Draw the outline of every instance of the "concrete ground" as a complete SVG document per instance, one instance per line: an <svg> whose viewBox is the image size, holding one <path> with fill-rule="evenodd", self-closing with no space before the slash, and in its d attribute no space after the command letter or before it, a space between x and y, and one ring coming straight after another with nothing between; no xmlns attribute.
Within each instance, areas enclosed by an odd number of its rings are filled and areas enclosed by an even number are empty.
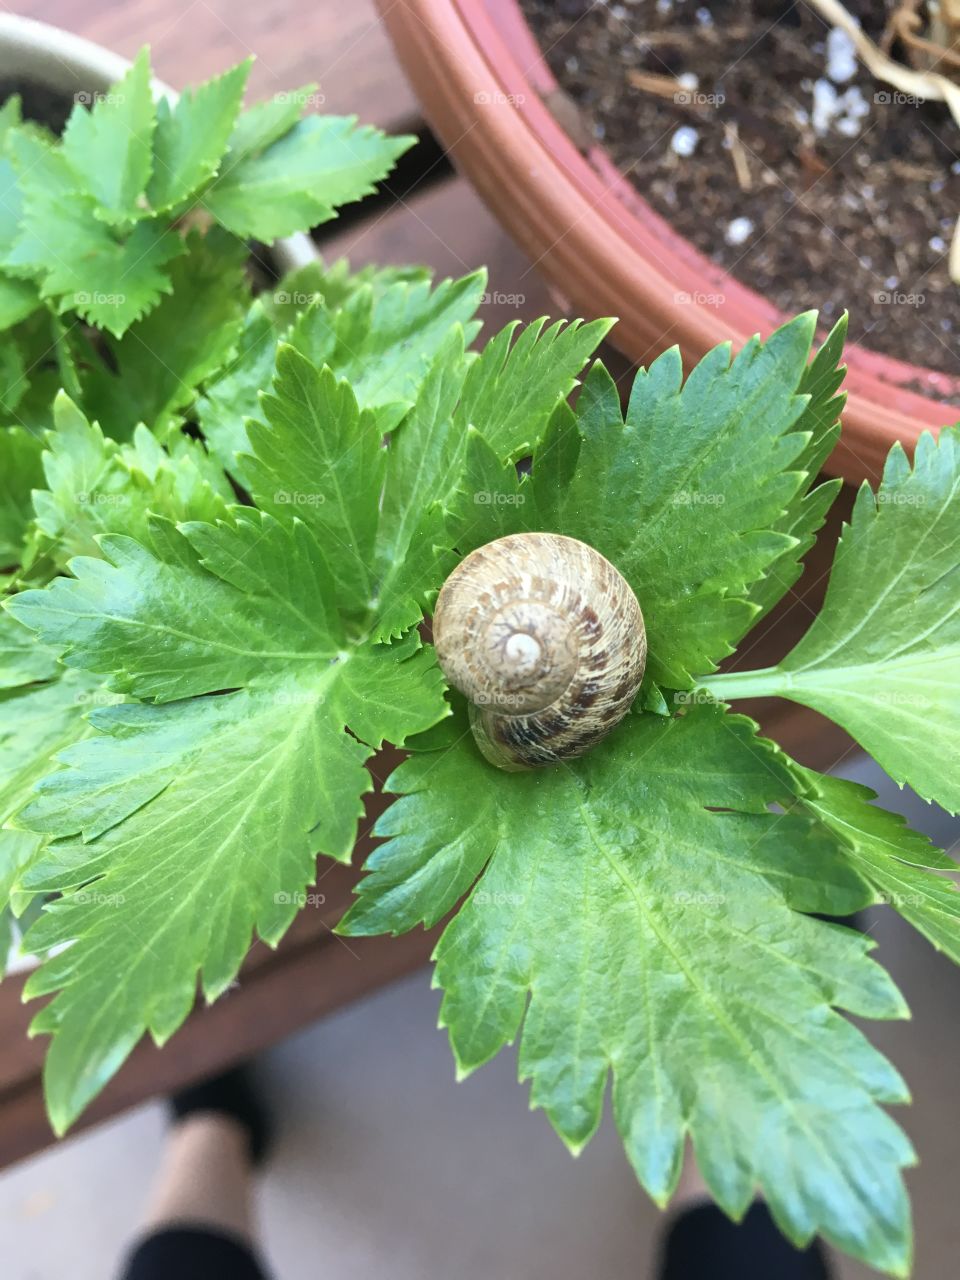
<svg viewBox="0 0 960 1280"><path fill-rule="evenodd" d="M329 1019L276 1048L261 1064L280 1119L278 1144L262 1186L261 1209L266 1248L280 1280L369 1280L380 1276L400 1280L555 1280L647 1280L659 1217L632 1179L610 1120L578 1160L571 1160L540 1114L528 1112L525 1091L516 1084L514 1056L507 1054L457 1085L447 1044L435 1027L438 999L424 971ZM162 1138L165 1117L160 1106L151 1104L0 1175L0 1274L7 1280L108 1280L138 1219ZM883 908L871 922L883 962L892 970L914 1011L912 1024L871 1024L870 1038L892 1057L912 1087L915 1105L900 1116L921 1154L922 1166L910 1174L918 1237L916 1280L952 1280L958 1273L960 1222L955 1206L960 1106L957 1065L960 1061L960 973ZM948 847L957 838L958 826L857 764L846 772L883 790L884 803L898 805ZM843 1262L840 1280L865 1280L867 1269Z"/></svg>

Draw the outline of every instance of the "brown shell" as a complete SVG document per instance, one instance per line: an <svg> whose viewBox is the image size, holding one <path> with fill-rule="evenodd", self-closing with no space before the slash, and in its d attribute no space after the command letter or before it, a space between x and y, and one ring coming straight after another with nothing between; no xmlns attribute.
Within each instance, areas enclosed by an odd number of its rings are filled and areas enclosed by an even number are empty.
<svg viewBox="0 0 960 1280"><path fill-rule="evenodd" d="M484 756L496 766L513 771L553 764L583 754L609 733L626 714L641 684L646 658L646 634L641 610L631 587L609 561L585 543L559 534L530 533L505 536L471 552L445 580L434 611L433 634L438 660L449 682L469 699L472 731Z"/></svg>

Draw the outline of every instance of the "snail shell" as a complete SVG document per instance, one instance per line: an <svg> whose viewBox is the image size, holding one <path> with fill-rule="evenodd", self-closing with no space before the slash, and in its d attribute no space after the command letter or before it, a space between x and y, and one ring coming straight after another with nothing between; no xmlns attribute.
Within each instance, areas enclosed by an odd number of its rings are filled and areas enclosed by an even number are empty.
<svg viewBox="0 0 960 1280"><path fill-rule="evenodd" d="M472 731L485 758L502 769L517 771L552 764L582 755L608 734L626 714L641 684L646 658L646 635L641 609L628 583L609 561L585 543L558 534L528 533L505 536L471 552L448 577L438 596L433 619L433 634L439 663L448 681L468 698Z"/></svg>

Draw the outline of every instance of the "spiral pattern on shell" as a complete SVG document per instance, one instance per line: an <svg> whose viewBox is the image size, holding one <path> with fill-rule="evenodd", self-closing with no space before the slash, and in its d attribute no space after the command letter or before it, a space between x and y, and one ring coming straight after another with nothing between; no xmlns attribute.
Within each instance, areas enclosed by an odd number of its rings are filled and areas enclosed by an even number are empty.
<svg viewBox="0 0 960 1280"><path fill-rule="evenodd" d="M641 684L646 658L646 634L641 610L631 587L612 564L590 546L575 539L548 533L509 534L471 552L445 580L434 611L433 634L438 660L449 682L468 698L472 731L484 756L496 766L513 771L548 765L582 755L608 734L626 714Z"/></svg>

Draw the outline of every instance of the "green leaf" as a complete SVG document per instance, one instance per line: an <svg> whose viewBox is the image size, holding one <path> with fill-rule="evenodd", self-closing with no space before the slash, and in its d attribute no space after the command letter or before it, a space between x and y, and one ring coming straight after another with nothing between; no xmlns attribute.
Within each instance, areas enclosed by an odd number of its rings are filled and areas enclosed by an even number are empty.
<svg viewBox="0 0 960 1280"><path fill-rule="evenodd" d="M471 426L467 428L455 494L450 499L450 523L453 541L460 552L465 554L488 542L513 533L540 529L549 518L536 504L536 494L528 474L520 475L514 462L501 460L477 429ZM558 409L541 451L536 457L534 465L547 467L548 459L557 457L555 425L562 417L569 425L573 417L566 405Z"/></svg>
<svg viewBox="0 0 960 1280"><path fill-rule="evenodd" d="M9 612L0 609L0 912L8 925L8 905L17 876L36 853L41 842L35 834L7 829L6 824L18 817L38 780L52 769L56 752L88 733L85 716L91 706L115 701L114 694L104 694L99 687L101 682L85 673L65 672L58 661L60 648L42 643ZM5 443L24 434L13 428L0 433L0 459ZM13 471L4 466L0 471L0 478L12 479ZM0 952L0 973L6 960L6 951ZM40 463L40 453L32 454L35 462Z"/></svg>
<svg viewBox="0 0 960 1280"><path fill-rule="evenodd" d="M586 378L574 414L564 405L557 406L534 454L531 477L522 477L501 459L512 451L492 447L489 431L468 431L466 456L454 508L454 540L462 552L509 533L538 529L580 537L610 558L632 583L645 613L650 647L649 678L668 687L689 686L695 673L711 668L751 625L761 605L766 610L799 574L798 555L807 549L836 489L831 483L807 493L808 474L815 474L836 430L836 364L843 329L836 330L809 368L806 364L812 330L811 315L782 328L764 347L755 341L729 366L726 347L710 353L682 387L679 357L669 352L638 378L625 424L616 385L597 363ZM750 435L750 466L764 473L762 485L743 485L739 450L744 433Z"/></svg>
<svg viewBox="0 0 960 1280"><path fill-rule="evenodd" d="M172 109L165 98L157 105L157 122L153 142L152 176L147 191L148 202L155 211L172 211L204 186L218 171L239 112L252 60L248 59L222 75L212 79L194 90L186 89Z"/></svg>
<svg viewBox="0 0 960 1280"><path fill-rule="evenodd" d="M360 410L349 383L339 382L329 368L319 370L291 346L282 346L277 361L277 374L271 394L263 396L262 409L268 425L250 422L249 432L255 456L244 460L244 471L259 507L281 517L296 516L304 521L330 550L342 607L365 613L373 596L371 561L378 520L378 501L384 479L386 456L375 415Z"/></svg>
<svg viewBox="0 0 960 1280"><path fill-rule="evenodd" d="M9 689L54 678L60 670L57 660L57 650L39 643L34 635L10 614L0 610L0 689Z"/></svg>
<svg viewBox="0 0 960 1280"><path fill-rule="evenodd" d="M196 440L173 436L165 449L144 426L137 429L132 443L121 446L105 438L99 427L88 419L64 393L59 394L54 405L55 431L49 434L43 463L46 486L33 492L37 526L29 564L41 558L56 568L63 569L74 555L100 556L99 536L111 533L127 534L149 545L151 541L150 513L174 520L215 520L225 515L232 493L224 475Z"/></svg>
<svg viewBox="0 0 960 1280"><path fill-rule="evenodd" d="M387 269L374 273L363 271L349 277L343 264L336 264L329 273L313 266L287 277L272 295L257 300L249 310L238 344L238 355L208 387L199 404L200 425L222 463L249 489L253 484L242 455L251 450L245 420L262 417L259 395L271 382L279 341L285 340L315 365L328 364L338 378L348 378L361 408L377 410L377 429L383 434L393 429L416 400L426 375L452 328L462 325L468 342L479 327L471 319L481 299L486 276L479 272L457 281L445 280L431 291L429 274Z"/></svg>
<svg viewBox="0 0 960 1280"><path fill-rule="evenodd" d="M62 155L72 170L78 187L93 198L96 217L111 224L127 224L136 221L147 213L143 196L152 171L151 147L155 121L148 50L143 49L125 76L104 95L97 95L90 109L77 100L62 135ZM66 247L54 242L61 253Z"/></svg>
<svg viewBox="0 0 960 1280"><path fill-rule="evenodd" d="M397 566L408 556L424 517L434 503L447 505L464 462L464 440L454 419L455 412L471 357L464 355L464 332L456 326L449 334L419 392L418 398L400 426L389 438L388 461L390 483L385 487L378 529L378 557L385 566Z"/></svg>
<svg viewBox="0 0 960 1280"><path fill-rule="evenodd" d="M115 701L114 695L103 695L99 689L101 682L84 673L64 672L62 677L44 684L26 685L17 689L9 689L0 694L0 828L18 815L30 799L34 785L53 768L55 754L90 731L84 717L93 705Z"/></svg>
<svg viewBox="0 0 960 1280"><path fill-rule="evenodd" d="M428 268L419 266L378 266L370 263L352 272L348 259L340 258L329 264L313 261L288 273L273 293L263 295L263 301L275 323L283 330L288 329L307 307L320 302L330 311L338 311L361 289L369 285L376 299L397 283L417 284L431 281L434 275Z"/></svg>
<svg viewBox="0 0 960 1280"><path fill-rule="evenodd" d="M59 579L46 590L21 592L9 609L66 652L66 663L113 675L117 687L168 703L160 707L127 707L95 717L102 735L91 741L91 756L70 754L67 769L43 782L29 813L32 827L59 839L30 864L28 891L53 882L73 892L32 931L30 946L45 951L44 933L75 936L68 978L58 956L34 983L35 990L66 989L38 1019L38 1030L57 1031L46 1078L51 1116L62 1129L110 1075L145 1028L163 1039L190 1008L198 968L210 998L230 981L255 929L274 942L294 915L318 849L343 860L352 847L363 794L372 785L363 764L385 737L399 743L446 715L440 674L415 635L388 649L348 635L336 612L328 565L308 527L295 518L286 525L238 507L232 523L183 525L183 535L161 520L147 526L148 545L107 534L96 545L109 560L73 559L76 580ZM60 430L50 443L51 501L60 513L78 475L93 476L99 493L132 468L130 448L107 441L66 401L59 402ZM341 406L344 450L363 439L359 411L347 387L290 352L322 416ZM296 461L296 441L309 451L311 420L298 411L299 382L284 386L275 395L290 421L260 432L260 444ZM124 1001L105 1000L103 958L116 941L113 920L130 941ZM189 870L184 910L172 921L164 908L166 859L173 849L183 855L175 874ZM207 929L210 884L223 889L223 911ZM379 493L376 487L353 494L376 523ZM154 957L170 946L171 965L157 968ZM375 469L383 452L378 433L372 437ZM223 824L208 820L214 795ZM104 789L100 768L109 767L114 781ZM127 893L146 876L151 890ZM133 443L139 449L152 439L145 431ZM233 783L224 791L224 761Z"/></svg>
<svg viewBox="0 0 960 1280"><path fill-rule="evenodd" d="M0 393L8 403L16 402L15 419L38 438L53 425L52 407L56 395L61 388L78 399L80 394L78 367L84 365L91 346L79 326L72 318L67 323L42 306L7 336L6 342L17 347L17 358L9 362L6 374L6 386Z"/></svg>
<svg viewBox="0 0 960 1280"><path fill-rule="evenodd" d="M842 485L840 478L811 487L840 437L840 417L847 396L839 392L846 369L840 363L847 330L847 318L845 314L835 325L814 358L806 368L800 381L798 392L811 397L793 430L809 433L809 440L793 465L798 470L806 470L808 481L798 492L775 528L796 539L796 544L768 569L765 577L755 583L750 593L750 600L762 608L753 625L778 602L801 576L803 557L811 548Z"/></svg>
<svg viewBox="0 0 960 1280"><path fill-rule="evenodd" d="M99 555L96 538L129 502L115 461L118 451L113 442L106 441L97 424L91 424L66 394L61 392L56 398L53 411L55 430L47 435L47 449L42 455L41 475L36 485L31 511L35 513L36 532L31 549L30 564L38 553L38 534L48 540L46 551L55 565L63 567L73 554ZM63 549L55 555L51 543ZM129 519L129 512L124 511L122 520Z"/></svg>
<svg viewBox="0 0 960 1280"><path fill-rule="evenodd" d="M373 193L375 183L385 177L398 157L415 141L410 138L389 138L375 128L358 126L355 117L310 116L297 122L288 132L260 150L236 158L229 152L224 168L203 197L203 203L212 216L237 235L271 242L279 237L307 230L336 216L337 207Z"/></svg>
<svg viewBox="0 0 960 1280"><path fill-rule="evenodd" d="M938 442L927 432L918 441L913 469L899 444L889 453L880 490L875 496L866 484L858 493L852 516L838 544L824 606L796 647L777 667L761 672L732 673L703 682L721 697L782 696L815 708L846 728L899 785L909 784L924 798L937 801L952 812L960 811L960 580L960 429L943 429Z"/></svg>
<svg viewBox="0 0 960 1280"><path fill-rule="evenodd" d="M54 301L61 312L72 309L91 322L119 336L130 323L150 309L171 285L162 267L183 251L182 239L161 222L140 222L130 232L104 223L104 208L92 194L78 192L78 177L66 159L66 149L25 130L15 130L9 138L8 149L17 177L16 197L8 210L9 221L0 230L0 257L8 274L37 281L41 299ZM78 105L75 114L91 121L94 117ZM90 126L80 125L82 137ZM93 132L100 138L98 125Z"/></svg>
<svg viewBox="0 0 960 1280"><path fill-rule="evenodd" d="M35 311L40 304L36 286L31 282L10 277L0 276L0 331L5 333Z"/></svg>
<svg viewBox="0 0 960 1280"><path fill-rule="evenodd" d="M876 890L877 900L891 906L955 962L960 964L960 893L956 882L935 872L957 873L960 869L954 861L931 844L926 837L908 828L902 818L869 803L877 797L870 789L842 779L818 775L804 771L813 791L802 803L811 812L816 814L841 841L850 865Z"/></svg>
<svg viewBox="0 0 960 1280"><path fill-rule="evenodd" d="M24 883L30 891L69 890L29 933L27 946L46 952L59 939L73 944L30 979L30 995L60 992L36 1020L35 1030L54 1033L44 1077L52 1124L61 1133L110 1077L146 1029L161 1044L174 1032L192 1007L198 975L207 1000L217 998L232 980L255 932L274 945L291 922L314 875L317 850L348 860L365 792L373 785L363 765L385 737L399 743L443 716L442 682L429 651L417 648L417 637L394 647L355 647L329 658L320 651L304 652L303 628L316 647L318 620L294 615L313 600L315 585L289 570L286 640L296 651L288 655L254 650L247 662L236 656L245 636L215 623L196 584L189 601L203 609L195 630L233 645L231 681L253 677L237 692L152 706L127 705L93 714L100 735L63 756L68 768L44 781L24 821L59 838L31 865ZM192 534L219 566L231 555L229 533L198 525ZM250 555L243 570L254 590L269 590ZM258 604L254 596L245 634L252 634L253 614L281 607L278 598ZM168 615L144 610L139 623L169 629ZM136 590L134 575L117 580L117 589ZM227 658L201 684L216 685ZM125 973L121 991L116 986L116 972ZM229 623L240 619L238 600Z"/></svg>
<svg viewBox="0 0 960 1280"><path fill-rule="evenodd" d="M808 437L794 430L806 403L797 393L814 333L812 313L781 327L766 343L751 339L732 362L726 344L710 352L683 381L679 352L672 350L638 373L624 422L615 385L601 365L594 365L578 397L575 422L559 413L533 465L532 494L540 527L582 539L611 560L630 582L644 612L649 647L648 678L670 689L690 687L694 676L713 670L750 626L759 608L748 599L753 585L797 542L777 528L806 476L794 469Z"/></svg>
<svg viewBox="0 0 960 1280"><path fill-rule="evenodd" d="M326 666L335 660L340 642L328 605L328 571L310 534L301 524L288 531L267 516L237 508L237 525L197 525L191 530L205 548L213 537L224 546L218 561L226 577L201 569L197 551L165 522L154 522L154 551L123 535L104 535L99 544L104 560L76 556L71 565L76 579L59 578L43 590L23 591L6 607L50 643L64 647L67 665L114 675L115 687L138 696L166 701L253 683L272 668L294 674L296 661ZM285 565L286 582L271 581ZM309 602L299 599L295 591L310 592ZM228 580L232 574L243 586Z"/></svg>
<svg viewBox="0 0 960 1280"><path fill-rule="evenodd" d="M425 554L426 528L414 540L404 541L431 502L444 507L445 534L437 525L433 537L445 546L452 540L462 552L506 533L535 527L539 517L533 506L524 507L529 489L523 490L511 457L542 436L551 415L576 383L576 375L605 329L605 320L595 325L553 326L543 334L543 320L526 327L510 348L516 325L510 325L490 341L478 358L463 357L461 336L453 332L437 357L416 404L390 439L389 457L392 482L385 491L380 523L380 553L385 562L396 563L404 544L409 558L414 544ZM503 429L503 402L516 406L515 430ZM532 380L524 394L525 370ZM464 424L475 419L479 426Z"/></svg>
<svg viewBox="0 0 960 1280"><path fill-rule="evenodd" d="M0 107L0 149L6 149L8 141L12 133L22 125L22 98L16 93L9 96Z"/></svg>
<svg viewBox="0 0 960 1280"><path fill-rule="evenodd" d="M453 471L416 458L417 447L450 434L483 284L482 275L432 288L422 270L298 272L294 286L320 278L324 297L312 306L268 297L251 309L241 240L311 225L372 188L407 144L345 120L298 120L306 101L277 102L236 119L246 67L154 111L145 53L117 89L73 113L62 142L17 122L15 107L0 114L0 190L7 193L0 225L0 326L16 327L3 345L2 404L34 430L4 429L0 530L10 538L6 591L69 567L73 574L13 595L0 616L0 934L7 939L12 913L50 893L27 945L50 956L30 988L52 996L33 1028L54 1036L45 1079L51 1116L61 1131L93 1096L146 1030L162 1041L188 1013L199 986L211 1000L228 986L255 934L275 944L295 914L319 852L346 861L372 780L365 762L383 744L421 735L448 714L442 677L413 627L445 569L442 491ZM344 498L334 525L369 549L360 598L335 586L349 569L322 519L292 503L277 514L226 505L232 490L218 465L179 427L208 384L201 417L233 433L229 456L249 444L260 472L291 480L290 459L328 464L317 473L324 499ZM277 379L267 417L248 440L243 417L257 415L285 333L300 370ZM182 232L176 220L202 190L227 229ZM387 450L384 434L405 428L407 443ZM41 461L38 433L53 421ZM242 346L254 331L253 359Z"/></svg>
<svg viewBox="0 0 960 1280"><path fill-rule="evenodd" d="M394 428L414 402L436 354L457 324L463 329L463 341L468 346L481 327L474 318L486 285L486 272L479 271L455 281L447 278L431 290L430 279L401 280L379 289L376 281L356 288L336 311L323 302L307 309L289 334L289 342L315 364L326 364L350 384L362 408L377 409L380 430L384 433Z"/></svg>
<svg viewBox="0 0 960 1280"><path fill-rule="evenodd" d="M0 977L5 976L7 968L8 958L11 948L14 944L14 923L12 913L9 908L4 908L0 913ZM0 858L3 853L2 836L0 836Z"/></svg>
<svg viewBox="0 0 960 1280"><path fill-rule="evenodd" d="M18 409L28 389L29 383L24 357L20 344L9 335L0 345L0 412L6 420L15 419L22 422Z"/></svg>
<svg viewBox="0 0 960 1280"><path fill-rule="evenodd" d="M43 445L39 438L18 427L0 428L0 567L4 568L19 564L26 532L33 515L31 491L43 483L42 455Z"/></svg>
<svg viewBox="0 0 960 1280"><path fill-rule="evenodd" d="M21 233L4 261L15 274L35 274L40 280L41 298L55 300L61 313L70 309L119 338L131 324L149 311L172 286L165 265L185 251L182 239L159 222L139 222L128 236L120 238L96 216L97 205L88 197L44 191L27 196Z"/></svg>
<svg viewBox="0 0 960 1280"><path fill-rule="evenodd" d="M399 446L383 449L380 418L368 409L361 412L349 383L337 381L329 367L320 371L291 346L281 346L273 392L263 397L262 408L269 426L251 421L248 429L255 456L243 460L244 475L259 506L284 521L297 517L308 525L328 552L341 612L377 641L396 635L419 620L429 592L438 589L452 561L443 551L446 540L439 504L444 495L443 449L431 427L438 413L447 424L465 369L461 336L454 334L440 353L409 418L396 433ZM431 461L423 461L420 449L431 449Z"/></svg>
<svg viewBox="0 0 960 1280"><path fill-rule="evenodd" d="M40 838L32 833L3 826L0 830L0 909L0 977L5 973L8 956L16 937L22 932L14 924L16 914L22 914L27 903L17 900L15 912L11 891L16 878L35 856L42 842Z"/></svg>
<svg viewBox="0 0 960 1280"><path fill-rule="evenodd" d="M515 459L532 450L538 442L558 401L567 397L577 384L577 375L615 322L606 318L587 324L577 320L567 323L559 320L545 329L545 318L521 328L519 320L506 326L487 345L469 373L456 419L462 433L472 424L499 457Z"/></svg>
<svg viewBox="0 0 960 1280"><path fill-rule="evenodd" d="M244 274L247 252L242 242L214 227L204 236L194 231L187 237L185 254L171 263L170 278L171 292L143 318L130 327L121 339L105 338L106 360L92 354L83 381L84 405L114 439L128 439L139 421L160 432L174 420L175 415L193 402L198 385L221 369L234 354L249 296Z"/></svg>
<svg viewBox="0 0 960 1280"><path fill-rule="evenodd" d="M338 383L329 368L319 372L291 347L281 348L273 394L262 404L271 427L250 424L257 457L248 464L253 493L262 509L303 519L329 549L340 609L361 619L377 607L378 596L374 565L374 549L379 519L379 497L384 485L386 457L374 414L360 412L348 383Z"/></svg>
<svg viewBox="0 0 960 1280"><path fill-rule="evenodd" d="M13 165L9 159L0 155L0 252L4 257L9 253L18 232L23 213L23 202L17 175Z"/></svg>
<svg viewBox="0 0 960 1280"><path fill-rule="evenodd" d="M223 466L249 489L249 485L244 469L243 456L251 451L245 420L259 414L259 397L262 390L269 386L274 372L279 335L261 300L257 298L248 310L236 342L236 354L207 386L197 402L197 415L201 428L211 450Z"/></svg>
<svg viewBox="0 0 960 1280"><path fill-rule="evenodd" d="M62 198L76 194L76 176L67 161L61 148L54 139L47 140L25 129L12 131L7 140L7 153L15 171L17 183L16 192L6 192L8 199L4 211L4 228L9 231L19 230L25 216L25 206L19 200L32 201L37 209L41 209L45 198Z"/></svg>
<svg viewBox="0 0 960 1280"><path fill-rule="evenodd" d="M232 166L249 156L263 151L288 133L299 120L318 86L313 82L297 90L278 93L273 98L257 104L241 113L230 136L228 165Z"/></svg>
<svg viewBox="0 0 960 1280"><path fill-rule="evenodd" d="M906 1275L910 1252L909 1208L898 1169L914 1159L908 1141L877 1103L906 1100L906 1089L896 1072L835 1009L880 1018L905 1016L905 1005L885 973L868 958L869 939L800 912L848 913L871 896L816 821L768 811L770 803L791 804L796 779L780 754L754 736L752 723L703 704L679 718L634 716L576 767L502 776L482 760L470 741L405 761L386 784L401 796L374 829L388 840L372 854L357 902L339 927L346 933L398 932L441 919L466 893L470 895L436 947L437 982L445 991L441 1014L462 1074L467 1074L521 1034L520 1075L532 1082L531 1096L574 1152L586 1143L599 1125L607 1076L613 1074L613 1113L636 1174L660 1205L673 1194L688 1133L707 1184L724 1211L739 1217L760 1187L780 1227L799 1244L817 1232L879 1268Z"/></svg>

